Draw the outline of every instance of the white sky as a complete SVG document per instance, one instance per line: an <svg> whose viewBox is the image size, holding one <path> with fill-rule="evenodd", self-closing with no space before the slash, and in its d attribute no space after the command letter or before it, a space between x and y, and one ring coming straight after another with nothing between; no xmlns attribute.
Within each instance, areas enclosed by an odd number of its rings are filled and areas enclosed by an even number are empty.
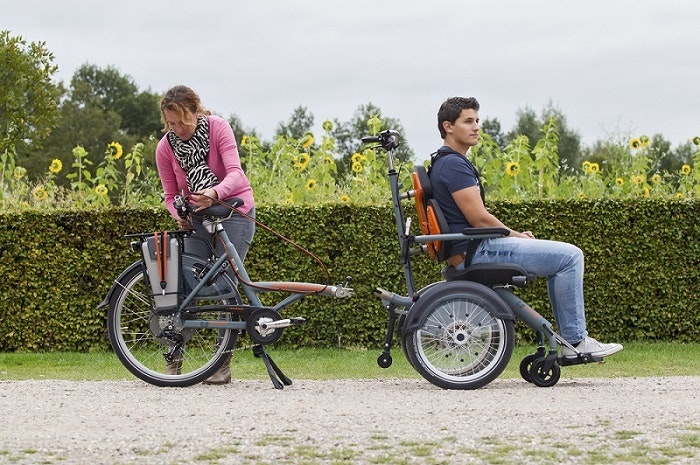
<svg viewBox="0 0 700 465"><path fill-rule="evenodd" d="M161 93L176 84L186 84L199 92L206 107L226 117L234 113L266 139L271 138L278 123L287 120L296 106L305 105L315 117L317 133L324 119L348 120L359 105L373 102L388 116L400 119L416 155L421 158L441 144L436 126L436 111L442 101L449 96L476 96L481 104L480 118L498 118L505 133L515 124L517 110L529 106L538 113L551 101L567 118L568 126L580 134L584 144L612 137L660 133L675 146L700 134L700 27L700 3L696 0L593 0L583 1L505 0L352 0L340 2L333 0L226 0L190 1L0 0L0 27L31 41L45 41L59 68L58 79L68 82L77 68L86 63L103 67L112 66L133 79L140 89Z"/></svg>

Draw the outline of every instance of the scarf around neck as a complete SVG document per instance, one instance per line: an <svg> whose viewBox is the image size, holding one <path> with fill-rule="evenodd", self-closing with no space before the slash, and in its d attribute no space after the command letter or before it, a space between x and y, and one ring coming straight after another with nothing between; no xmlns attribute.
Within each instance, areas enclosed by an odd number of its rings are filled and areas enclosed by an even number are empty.
<svg viewBox="0 0 700 465"><path fill-rule="evenodd" d="M167 137L179 166L185 171L188 189L192 193L199 193L216 185L219 181L217 177L211 170L206 162L210 147L209 134L209 123L206 116L199 116L197 120L197 125L194 133L191 138L185 141L178 137L175 133L171 131L167 133Z"/></svg>

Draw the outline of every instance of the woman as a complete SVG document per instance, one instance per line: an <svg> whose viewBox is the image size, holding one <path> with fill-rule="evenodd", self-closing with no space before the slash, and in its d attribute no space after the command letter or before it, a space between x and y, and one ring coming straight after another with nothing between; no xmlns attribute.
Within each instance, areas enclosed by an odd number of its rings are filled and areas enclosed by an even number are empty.
<svg viewBox="0 0 700 465"><path fill-rule="evenodd" d="M156 151L156 163L164 192L165 204L181 229L193 229L196 237L209 239L210 235L203 226L201 217L193 216L192 223L179 217L174 205L175 195L188 196L192 205L199 211L210 207L216 199L225 200L236 197L244 201L241 211L251 217L255 216L253 192L248 179L242 168L235 138L230 125L222 118L211 114L203 108L199 96L191 88L180 85L168 90L160 103L161 116L163 121L165 134L159 142ZM242 260L244 260L254 235L255 227L254 221L239 215L223 221L223 225ZM211 255L206 241L186 237L184 246L188 253L206 258ZM230 356L222 368L203 383L208 384L225 384L231 381ZM167 374L178 374L181 367L181 359L168 364Z"/></svg>

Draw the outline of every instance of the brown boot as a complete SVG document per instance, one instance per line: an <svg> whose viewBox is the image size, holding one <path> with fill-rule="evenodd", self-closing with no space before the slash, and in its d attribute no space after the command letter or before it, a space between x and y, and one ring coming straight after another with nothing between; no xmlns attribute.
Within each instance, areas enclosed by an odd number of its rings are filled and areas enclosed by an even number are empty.
<svg viewBox="0 0 700 465"><path fill-rule="evenodd" d="M182 359L183 361L182 353L179 352L173 356L173 360L169 362L166 362L166 369L165 374L170 375L181 375Z"/></svg>
<svg viewBox="0 0 700 465"><path fill-rule="evenodd" d="M231 382L231 370L230 372L231 355L228 355L225 360L222 366L211 376L203 382L203 384L212 385L220 385L227 384Z"/></svg>

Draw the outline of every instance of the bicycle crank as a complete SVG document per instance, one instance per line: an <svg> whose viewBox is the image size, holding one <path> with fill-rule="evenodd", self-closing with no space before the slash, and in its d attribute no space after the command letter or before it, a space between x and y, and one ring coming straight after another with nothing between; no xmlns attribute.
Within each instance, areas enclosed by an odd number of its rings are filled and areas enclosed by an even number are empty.
<svg viewBox="0 0 700 465"><path fill-rule="evenodd" d="M273 343L279 340L282 335L283 329L295 325L300 325L305 322L305 318L294 318L282 319L280 315L277 311L270 309L257 309L252 311L246 320L246 332L254 343L264 345Z"/></svg>

